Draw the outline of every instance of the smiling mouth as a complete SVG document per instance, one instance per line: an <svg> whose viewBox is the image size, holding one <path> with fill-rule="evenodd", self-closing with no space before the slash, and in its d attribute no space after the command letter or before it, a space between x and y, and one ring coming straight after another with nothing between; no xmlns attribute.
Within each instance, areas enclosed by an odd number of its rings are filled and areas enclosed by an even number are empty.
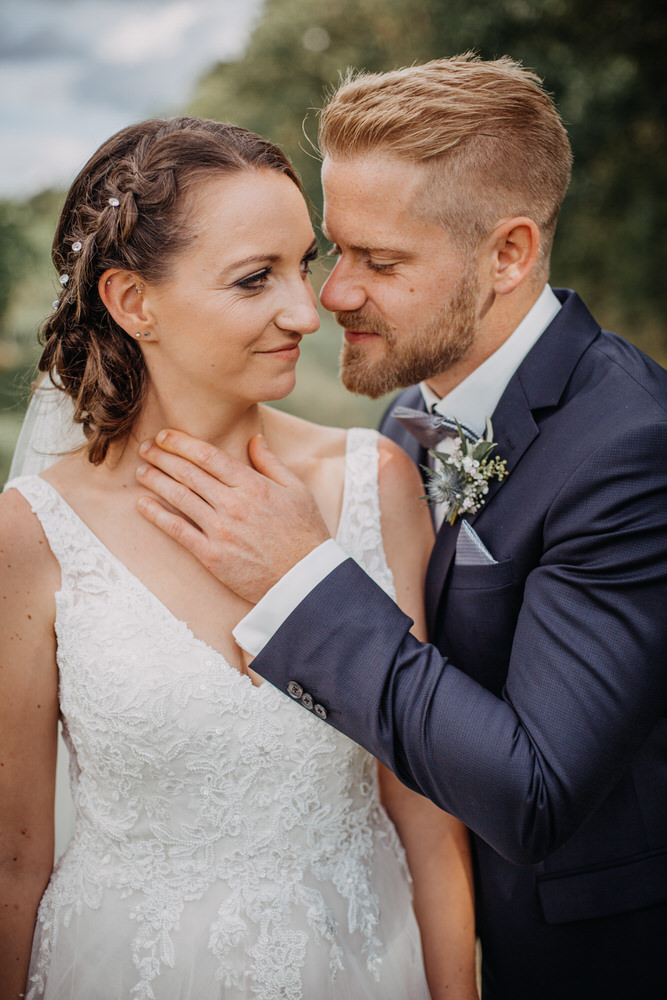
<svg viewBox="0 0 667 1000"><path fill-rule="evenodd" d="M268 355L298 356L300 352L299 349L299 345L300 341L296 341L285 344L272 349L256 352L258 353Z"/></svg>

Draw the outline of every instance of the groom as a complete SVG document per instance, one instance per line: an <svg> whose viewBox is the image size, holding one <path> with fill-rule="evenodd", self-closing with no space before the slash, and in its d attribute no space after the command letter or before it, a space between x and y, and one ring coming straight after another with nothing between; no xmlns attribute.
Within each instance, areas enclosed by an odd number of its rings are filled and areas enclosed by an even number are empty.
<svg viewBox="0 0 667 1000"><path fill-rule="evenodd" d="M414 415L386 416L382 428L422 466L430 460L418 437L437 433L442 413L480 435L491 416L497 457L507 463L507 477L493 481L478 511L450 522L436 509L437 537L425 587L433 646L420 643L409 634L410 622L328 536L307 493L256 439L249 450L259 474L175 431L147 451L153 466L140 479L181 510L184 489L154 467L186 480L193 469L173 456L192 460L208 472L198 490L212 511L202 534L155 504L149 518L190 547L221 580L254 602L272 588L236 631L237 639L255 657L253 669L386 762L405 781L463 820L473 831L485 1000L656 1000L667 992L667 743L667 374L628 343L601 329L576 295L547 285L551 242L570 171L570 146L556 111L535 77L508 59L489 62L463 57L345 82L323 112L321 130L326 231L340 257L321 294L345 331L342 370L347 388L374 396L411 384L396 403L435 417L435 430Z"/></svg>

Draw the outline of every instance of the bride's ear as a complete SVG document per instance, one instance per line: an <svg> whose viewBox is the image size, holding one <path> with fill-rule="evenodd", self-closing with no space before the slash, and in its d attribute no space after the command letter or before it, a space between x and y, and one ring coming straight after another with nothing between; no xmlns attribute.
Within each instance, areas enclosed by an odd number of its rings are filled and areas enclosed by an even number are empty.
<svg viewBox="0 0 667 1000"><path fill-rule="evenodd" d="M98 291L103 304L116 323L133 339L147 340L153 335L151 318L143 300L144 284L136 273L118 269L109 269L101 275L98 284Z"/></svg>

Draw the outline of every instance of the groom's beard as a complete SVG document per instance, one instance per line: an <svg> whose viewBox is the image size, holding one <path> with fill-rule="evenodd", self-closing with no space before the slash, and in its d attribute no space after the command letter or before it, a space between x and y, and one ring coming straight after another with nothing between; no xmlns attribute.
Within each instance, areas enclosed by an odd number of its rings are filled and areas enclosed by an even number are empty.
<svg viewBox="0 0 667 1000"><path fill-rule="evenodd" d="M350 344L344 341L340 359L340 378L349 391L375 399L397 388L407 387L446 371L467 353L475 337L478 321L478 281L473 277L464 276L453 290L450 298L437 315L430 319L423 327L397 334L381 317L371 315L363 309L353 312L335 312L336 321L345 329L370 332L379 335L384 343L384 352L380 358L367 357L363 344Z"/></svg>

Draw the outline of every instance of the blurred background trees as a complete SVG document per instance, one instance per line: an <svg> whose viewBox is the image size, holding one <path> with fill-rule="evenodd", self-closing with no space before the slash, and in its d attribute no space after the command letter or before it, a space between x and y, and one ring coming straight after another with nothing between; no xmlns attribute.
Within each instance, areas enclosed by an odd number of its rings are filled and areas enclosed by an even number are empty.
<svg viewBox="0 0 667 1000"><path fill-rule="evenodd" d="M201 80L184 111L237 123L265 135L285 148L300 171L317 214L321 205L318 159L312 147L317 131L317 107L348 66L376 72L472 49L485 59L508 53L542 76L566 123L575 153L573 181L562 212L553 258L552 283L576 288L602 324L624 335L667 365L667 282L664 278L667 222L666 78L663 66L667 44L667 13L651 0L483 0L268 0L241 58L214 66ZM34 331L54 295L56 274L49 270L48 250L62 193L46 192L22 204L0 203L0 405L7 406L16 395L14 369L23 370L34 354ZM325 318L322 333L308 340L299 375L299 389L286 405L315 419L346 424L374 421L381 406L346 395L336 382L339 333Z"/></svg>

